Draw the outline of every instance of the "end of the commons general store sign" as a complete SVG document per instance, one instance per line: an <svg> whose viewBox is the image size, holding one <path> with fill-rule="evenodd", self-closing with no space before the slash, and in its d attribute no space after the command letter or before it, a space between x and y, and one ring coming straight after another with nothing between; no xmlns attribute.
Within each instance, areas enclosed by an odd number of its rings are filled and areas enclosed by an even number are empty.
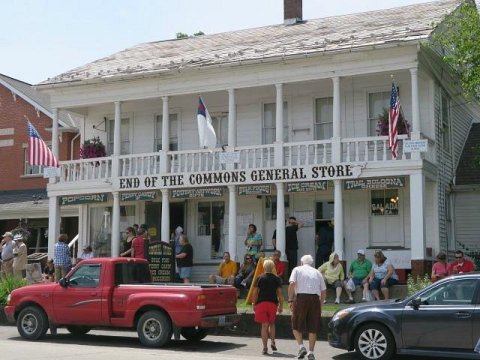
<svg viewBox="0 0 480 360"><path fill-rule="evenodd" d="M117 190L123 190L134 189L138 190L155 189L174 189L195 187L255 184L262 184L282 182L317 181L321 180L350 179L358 178L361 173L362 167L357 165L347 164L342 163L335 165L321 165L298 167L291 167L260 169L236 170L226 171L191 173L185 173L154 176L134 176L124 177L116 179L114 186Z"/></svg>

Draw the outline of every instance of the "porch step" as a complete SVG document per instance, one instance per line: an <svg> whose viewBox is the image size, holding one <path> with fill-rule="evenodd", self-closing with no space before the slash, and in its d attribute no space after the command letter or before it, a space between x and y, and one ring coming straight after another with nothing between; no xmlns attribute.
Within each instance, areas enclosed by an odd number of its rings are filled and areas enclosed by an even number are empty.
<svg viewBox="0 0 480 360"><path fill-rule="evenodd" d="M218 264L209 264L195 263L192 269L192 275L191 282L196 283L208 283L209 281L208 282L209 275L216 272L218 268Z"/></svg>

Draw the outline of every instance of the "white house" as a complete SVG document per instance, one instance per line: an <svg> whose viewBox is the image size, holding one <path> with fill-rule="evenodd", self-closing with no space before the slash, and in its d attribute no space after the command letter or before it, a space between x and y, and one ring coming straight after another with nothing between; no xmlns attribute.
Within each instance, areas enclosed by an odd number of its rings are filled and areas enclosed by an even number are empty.
<svg viewBox="0 0 480 360"><path fill-rule="evenodd" d="M61 162L61 177L49 182L50 239L56 239L59 208L65 204L78 204L80 240L93 245L100 255L117 255L121 250L122 231L132 223L147 223L152 237L166 242L177 225L183 226L193 244L196 264L217 264L216 254L227 249L236 260L243 259L246 225L254 223L263 235L265 248L271 248L272 231L277 228L277 247L285 247L285 219L293 215L306 223L299 231L299 254L315 253L315 235L331 218L335 218L334 249L343 259L350 260L359 248L367 249L369 256L376 249L384 249L397 267L420 273L427 271L432 254L449 246L449 187L472 122L479 118L477 104L466 103L454 86L451 72L435 53L421 44L428 41L437 24L461 4L461 0L447 0L363 13L302 21L301 0L285 0L285 24L232 32L141 44L64 73L39 84L37 88L49 94L53 108L76 112L86 119L80 128L82 141L99 136L108 148L108 157ZM388 137L376 134L379 115L389 106L393 75L396 83L404 116L411 126L410 143L406 143L408 135L399 135L398 157L394 160L388 146ZM217 134L217 147L212 150L199 148L196 114L199 94L203 97Z"/></svg>

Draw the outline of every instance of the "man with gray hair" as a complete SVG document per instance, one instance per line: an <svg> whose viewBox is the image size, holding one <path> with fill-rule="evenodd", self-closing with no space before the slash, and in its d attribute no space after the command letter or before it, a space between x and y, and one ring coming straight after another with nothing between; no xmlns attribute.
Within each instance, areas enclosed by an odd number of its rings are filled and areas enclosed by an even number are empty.
<svg viewBox="0 0 480 360"><path fill-rule="evenodd" d="M325 282L320 272L312 266L314 262L312 255L304 255L301 259L301 265L294 268L289 279L288 296L288 301L292 316L292 328L293 334L299 346L298 359L302 359L307 355L307 360L315 360L314 351L317 335L321 319L321 305L326 296L326 287ZM303 329L306 324L309 342L309 349L308 354L303 342Z"/></svg>
<svg viewBox="0 0 480 360"><path fill-rule="evenodd" d="M0 243L0 247L1 253L0 257L1 263L1 273L4 278L13 276L13 266L14 256L13 251L14 247L13 238L13 234L10 232L5 232Z"/></svg>

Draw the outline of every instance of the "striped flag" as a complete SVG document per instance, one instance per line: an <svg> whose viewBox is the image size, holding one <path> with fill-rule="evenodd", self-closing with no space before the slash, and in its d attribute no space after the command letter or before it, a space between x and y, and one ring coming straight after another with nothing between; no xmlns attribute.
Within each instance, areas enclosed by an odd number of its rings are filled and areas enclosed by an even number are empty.
<svg viewBox="0 0 480 360"><path fill-rule="evenodd" d="M389 145L393 158L395 159L397 158L398 134L397 126L400 115L400 101L395 83L392 80L391 96L390 100L389 115L389 128L388 137Z"/></svg>
<svg viewBox="0 0 480 360"><path fill-rule="evenodd" d="M58 161L49 147L46 145L33 125L28 120L28 129L29 137L28 141L27 158L29 165L34 166L42 166L57 167L59 166Z"/></svg>
<svg viewBox="0 0 480 360"><path fill-rule="evenodd" d="M217 140L215 131L212 124L212 120L206 107L201 97L199 97L199 101L197 115L197 119L199 135L199 139L200 147L202 148L206 147L212 149L216 147Z"/></svg>

